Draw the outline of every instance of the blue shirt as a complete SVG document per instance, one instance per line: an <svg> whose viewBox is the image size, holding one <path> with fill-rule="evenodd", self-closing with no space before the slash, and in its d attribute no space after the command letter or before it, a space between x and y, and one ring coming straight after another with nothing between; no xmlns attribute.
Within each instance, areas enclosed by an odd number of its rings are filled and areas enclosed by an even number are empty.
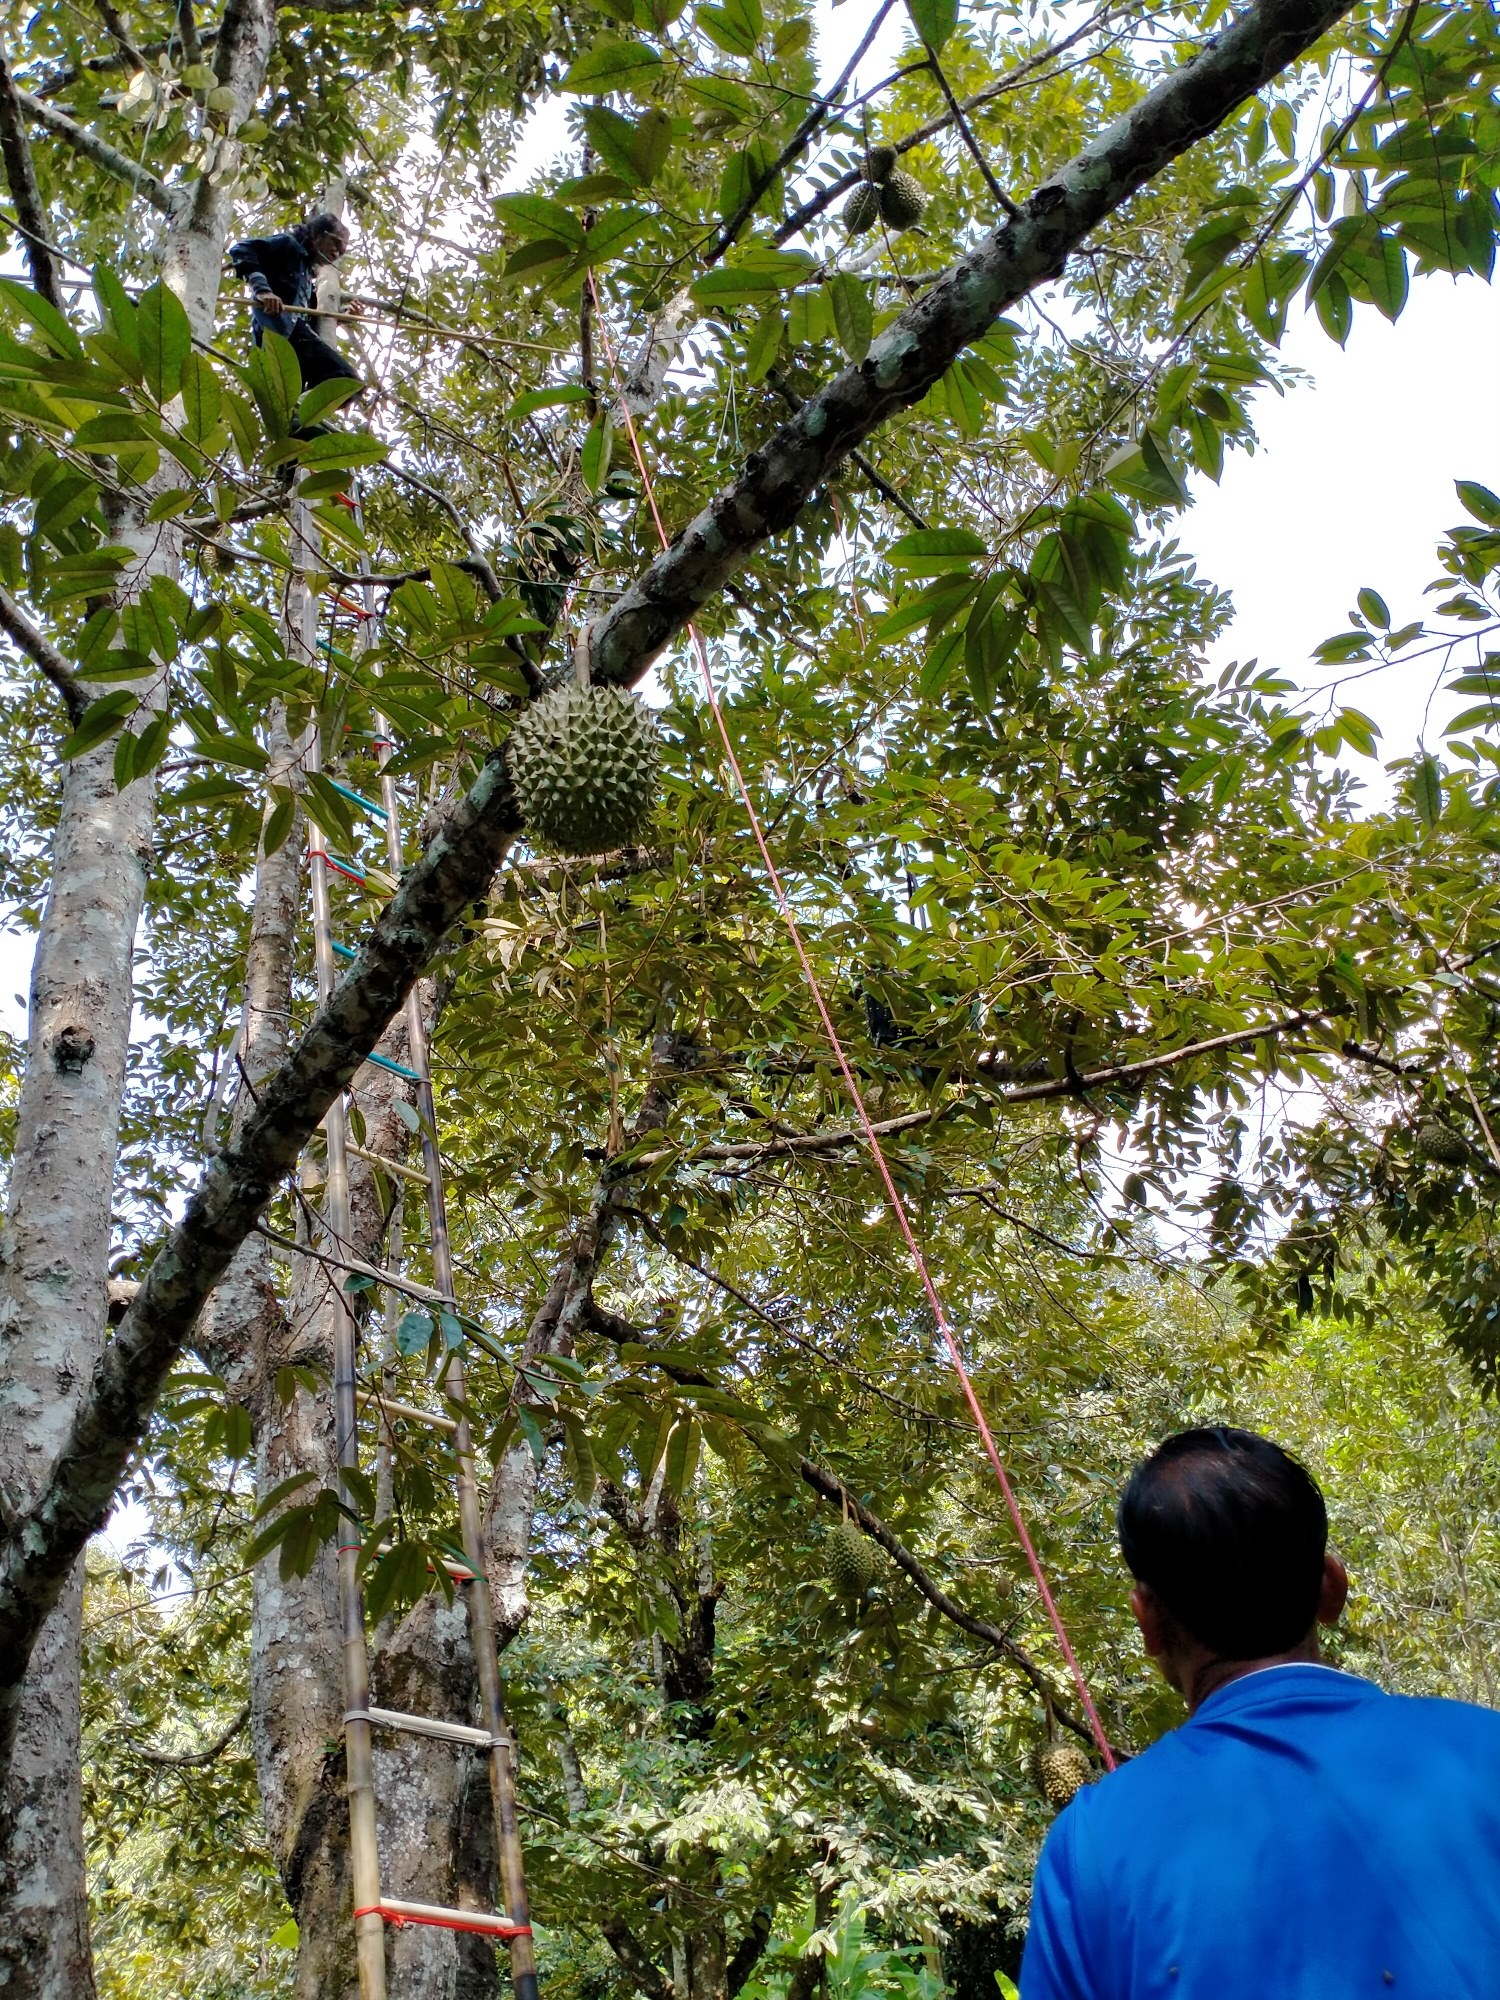
<svg viewBox="0 0 1500 2000"><path fill-rule="evenodd" d="M1022 2000L1500 2000L1500 1713L1456 1702L1390 1696L1359 1678L1316 1665L1292 1665L1246 1675L1210 1696L1184 1725L1074 1799L1054 1824L1039 1862L1021 1981Z"/></svg>

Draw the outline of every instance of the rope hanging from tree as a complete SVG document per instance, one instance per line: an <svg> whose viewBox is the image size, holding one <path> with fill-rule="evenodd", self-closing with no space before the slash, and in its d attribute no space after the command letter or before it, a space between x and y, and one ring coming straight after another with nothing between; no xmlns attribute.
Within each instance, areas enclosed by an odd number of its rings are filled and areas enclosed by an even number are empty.
<svg viewBox="0 0 1500 2000"><path fill-rule="evenodd" d="M1093 1737L1107 1770L1116 1768L1115 1756L961 1351L957 1337L920 1246L854 1072L842 1044L769 845L725 719L704 641L694 621L686 624L714 722L780 914L790 938L825 1037L846 1088L890 1206L945 1345L1051 1627L1076 1688ZM663 549L670 543L656 501L652 479L629 406L619 397L616 360L591 269L587 279L602 344L633 455Z"/></svg>

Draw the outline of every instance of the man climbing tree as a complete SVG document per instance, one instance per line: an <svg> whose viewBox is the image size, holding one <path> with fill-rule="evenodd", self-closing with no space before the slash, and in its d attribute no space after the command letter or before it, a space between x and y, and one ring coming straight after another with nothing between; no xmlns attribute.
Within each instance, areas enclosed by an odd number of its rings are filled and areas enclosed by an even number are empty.
<svg viewBox="0 0 1500 2000"><path fill-rule="evenodd" d="M341 219L325 210L267 238L248 238L234 244L227 255L235 271L249 286L253 302L252 329L255 345L260 345L268 328L290 341L299 362L304 390L333 379L361 380L357 369L317 331L313 323L318 272L333 265L348 251L349 231Z"/></svg>

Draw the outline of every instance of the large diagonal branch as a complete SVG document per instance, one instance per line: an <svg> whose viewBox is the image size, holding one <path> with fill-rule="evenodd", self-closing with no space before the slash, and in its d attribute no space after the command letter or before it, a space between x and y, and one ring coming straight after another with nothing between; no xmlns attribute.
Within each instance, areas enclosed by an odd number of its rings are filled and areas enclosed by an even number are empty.
<svg viewBox="0 0 1500 2000"><path fill-rule="evenodd" d="M18 88L16 99L27 115L105 173L127 185L135 193L169 219L174 219L189 200L185 190L174 190L124 152L40 98Z"/></svg>
<svg viewBox="0 0 1500 2000"><path fill-rule="evenodd" d="M7 1756L15 1687L73 1559L103 1520L158 1394L207 1296L336 1095L347 1084L466 905L482 895L519 826L502 754L489 757L474 787L407 878L302 1042L266 1086L257 1115L205 1172L103 1359L40 1497L9 1529L0 1570L0 1757ZM890 415L913 402L999 314L1058 268L1098 222L1314 44L1353 0L1256 0L1238 20L1160 84L1030 198L1020 219L987 238L878 338L865 362L841 375L781 430L594 628L594 654L606 679L630 683L768 537L789 525L832 465Z"/></svg>
<svg viewBox="0 0 1500 2000"><path fill-rule="evenodd" d="M881 423L920 400L966 347L982 337L998 317L1038 285L1060 273L1068 257L1100 222L1314 43L1350 6L1350 0L1258 0L1240 18L1087 146L1028 199L1020 216L986 237L874 340L866 357L830 383L748 460L740 477L696 516L652 565L592 626L588 654L595 681L634 683L672 640L770 538L786 530L831 471Z"/></svg>
<svg viewBox="0 0 1500 2000"><path fill-rule="evenodd" d="M35 289L60 315L66 311L58 288L56 267L46 235L46 219L26 133L21 95L16 85L7 52L0 43L0 153Z"/></svg>

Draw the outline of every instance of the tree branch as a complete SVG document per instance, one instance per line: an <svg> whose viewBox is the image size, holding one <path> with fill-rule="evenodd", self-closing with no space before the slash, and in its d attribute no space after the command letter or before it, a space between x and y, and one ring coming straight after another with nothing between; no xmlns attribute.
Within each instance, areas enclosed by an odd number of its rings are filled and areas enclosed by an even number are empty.
<svg viewBox="0 0 1500 2000"><path fill-rule="evenodd" d="M193 8L193 0L177 0L177 25L184 66L196 65L202 61L202 45L197 29Z"/></svg>
<svg viewBox="0 0 1500 2000"><path fill-rule="evenodd" d="M14 1524L0 1555L0 1771L8 1764L19 1685L39 1630L87 1536L101 1524L156 1398L208 1295L337 1094L350 1080L454 923L482 895L520 827L502 750L488 756L473 787L404 879L331 996L288 1059L264 1085L258 1110L206 1171L143 1281L140 1294L102 1358L35 1506ZM632 684L699 608L738 571L765 540L789 526L831 467L888 417L915 401L1008 306L1058 270L1095 225L1305 51L1352 6L1352 0L1253 0L1245 12L1051 178L1026 204L1022 218L988 237L877 337L865 361L841 375L749 460L743 472L596 623L592 652L600 679ZM32 98L26 109L45 123L61 116ZM1225 1046L1269 1031L1262 1029L1198 1046ZM1162 1065L1160 1060L1120 1071L1125 1079Z"/></svg>
<svg viewBox="0 0 1500 2000"><path fill-rule="evenodd" d="M985 1642L1017 1666L1039 1695L1049 1702L1057 1720L1092 1748L1095 1739L1089 1725L1059 1700L1056 1681L1046 1673L1030 1653L1007 1633L989 1621L968 1612L946 1593L898 1538L833 1473L804 1456L797 1457L797 1469L805 1484L842 1508L846 1502L850 1518L880 1546L932 1607L962 1631ZM752 1431L745 1434L754 1443Z"/></svg>
<svg viewBox="0 0 1500 2000"><path fill-rule="evenodd" d="M678 2000L677 1989L650 1957L641 1943L623 1919L617 1917L607 1920L602 1926L602 1934L624 1969L647 2000Z"/></svg>
<svg viewBox="0 0 1500 2000"><path fill-rule="evenodd" d="M70 663L33 623L18 603L0 587L0 628L40 669L61 695L70 721L75 727L89 703L89 697Z"/></svg>
<svg viewBox="0 0 1500 2000"><path fill-rule="evenodd" d="M152 1765L175 1768L203 1768L215 1761L249 1722L251 1705L247 1701L228 1725L204 1748L195 1752L169 1752L142 1745L129 1744L131 1754Z"/></svg>
<svg viewBox="0 0 1500 2000"><path fill-rule="evenodd" d="M45 231L46 220L25 128L21 93L17 90L7 52L0 43L0 149L6 180L15 208L34 288L61 315L66 311L58 287L58 275Z"/></svg>
<svg viewBox="0 0 1500 2000"><path fill-rule="evenodd" d="M726 1990L730 2000L735 2000L763 1955L770 1938L772 1927L772 1912L758 1907L753 1914L750 1927L737 1946L729 1961L726 1972Z"/></svg>
<svg viewBox="0 0 1500 2000"><path fill-rule="evenodd" d="M1136 1061L1011 1088L999 1093L999 1102L1009 1105L1083 1096L1094 1090L1134 1082L1199 1057L1279 1036L1328 1017L1322 1013L1297 1013L1280 1021L1232 1031ZM705 1161L757 1163L769 1157L823 1152L865 1142L863 1127L838 1127L775 1139L710 1145L676 1154L670 1148L635 1157L621 1164L620 1174L635 1174L675 1157L686 1163ZM875 1135L882 1138L920 1128L950 1116L968 1100L959 1097L943 1105L871 1123Z"/></svg>
<svg viewBox="0 0 1500 2000"><path fill-rule="evenodd" d="M25 113L103 171L127 185L167 218L175 218L188 203L187 191L172 189L119 149L42 100L19 88L15 94Z"/></svg>

